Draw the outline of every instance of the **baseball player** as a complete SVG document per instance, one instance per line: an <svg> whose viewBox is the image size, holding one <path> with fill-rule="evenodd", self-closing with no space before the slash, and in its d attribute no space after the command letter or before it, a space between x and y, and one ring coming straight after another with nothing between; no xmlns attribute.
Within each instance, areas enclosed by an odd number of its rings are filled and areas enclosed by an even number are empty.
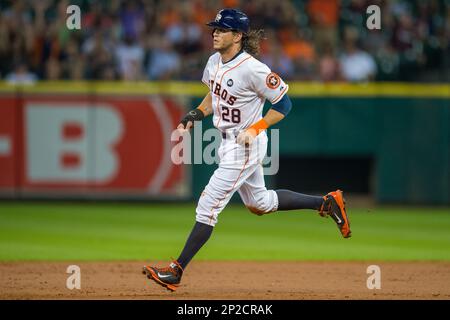
<svg viewBox="0 0 450 320"><path fill-rule="evenodd" d="M266 130L284 118L292 108L291 101L287 94L289 87L279 76L255 58L259 49L260 32L249 28L249 19L243 12L233 9L222 9L213 21L206 24L212 28L213 46L217 52L210 57L204 70L202 81L209 88L209 92L198 107L187 114L182 120L177 129L181 131L191 129L196 121L201 121L206 117L212 115L213 124L222 133L222 141L218 151L220 163L201 195L196 210L196 222L178 259L165 268L160 268L153 266L144 266L143 272L150 279L174 292L179 285L184 270L194 256L210 237L219 215L228 203L233 194L237 191L246 207L253 213L261 215L284 210L315 209L322 217L331 216L336 223L343 237L348 238L351 234L349 221L346 211L342 192L338 190L323 196L306 195L287 190L267 190L265 186L262 163L266 153L268 140ZM271 101L272 107L263 117L262 113L265 100Z"/></svg>

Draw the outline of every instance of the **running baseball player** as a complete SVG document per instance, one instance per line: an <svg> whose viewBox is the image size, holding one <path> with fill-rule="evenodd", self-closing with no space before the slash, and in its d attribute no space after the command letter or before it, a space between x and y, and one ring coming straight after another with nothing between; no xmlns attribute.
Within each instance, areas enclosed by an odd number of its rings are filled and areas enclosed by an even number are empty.
<svg viewBox="0 0 450 320"><path fill-rule="evenodd" d="M233 194L237 191L246 207L253 213L260 215L286 210L310 209L317 210L322 217L331 216L336 223L343 237L347 238L351 236L350 225L346 211L342 192L339 190L331 192L324 196L307 195L287 190L267 190L265 184L262 163L266 153L268 140L266 130L284 118L292 108L291 101L287 94L289 87L279 76L255 58L259 50L260 31L250 30L248 16L242 12L234 9L222 9L213 21L206 24L212 28L213 46L216 53L210 57L204 70L202 81L209 88L209 92L198 107L187 114L182 120L177 129L181 131L191 129L196 121L202 121L205 117L212 115L213 124L222 134L222 141L218 151L220 163L201 195L196 210L196 222L179 257L167 267L144 266L143 271L149 279L174 292L180 283L184 269L195 255L210 237L219 215L228 203ZM266 100L270 101L272 106L263 118L263 107Z"/></svg>

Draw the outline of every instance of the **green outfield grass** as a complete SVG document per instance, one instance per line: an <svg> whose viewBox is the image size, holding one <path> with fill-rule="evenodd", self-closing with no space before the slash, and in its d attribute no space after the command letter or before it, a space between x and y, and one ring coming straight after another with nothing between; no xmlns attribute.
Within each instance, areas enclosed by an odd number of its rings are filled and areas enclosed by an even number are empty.
<svg viewBox="0 0 450 320"><path fill-rule="evenodd" d="M343 240L331 218L327 219L322 218L312 211L279 212L260 217L250 214L242 205L230 205L221 214L217 225L210 240L197 256L196 260L382 260L389 261L412 260L450 260L450 213L448 208L384 208L364 209L348 208L354 237ZM195 217L195 205L159 204L66 203L28 202L1 202L0 207L0 261L35 260L57 261L68 260L82 261L117 260L167 260L171 257L177 257L193 225Z"/></svg>

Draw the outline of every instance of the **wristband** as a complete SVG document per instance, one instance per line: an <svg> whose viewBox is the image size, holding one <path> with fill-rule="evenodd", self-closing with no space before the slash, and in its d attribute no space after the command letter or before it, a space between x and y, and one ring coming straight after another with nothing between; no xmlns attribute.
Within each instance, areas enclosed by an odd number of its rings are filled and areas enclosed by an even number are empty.
<svg viewBox="0 0 450 320"><path fill-rule="evenodd" d="M201 121L204 117L204 113L199 109L194 109L190 111L189 111L181 121L180 123L186 128L188 122Z"/></svg>
<svg viewBox="0 0 450 320"><path fill-rule="evenodd" d="M247 129L251 129L255 130L256 134L256 136L259 135L262 131L266 130L269 126L265 120L263 119L261 119L261 120L255 123Z"/></svg>

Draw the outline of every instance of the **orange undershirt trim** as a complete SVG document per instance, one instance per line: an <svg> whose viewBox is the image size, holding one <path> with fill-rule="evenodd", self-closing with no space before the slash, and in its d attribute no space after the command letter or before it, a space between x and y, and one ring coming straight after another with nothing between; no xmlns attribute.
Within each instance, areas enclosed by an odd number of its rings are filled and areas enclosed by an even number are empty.
<svg viewBox="0 0 450 320"><path fill-rule="evenodd" d="M286 91L287 91L288 87L287 85L286 88L278 95L280 96L278 96L273 100L272 104L276 104L280 99L281 101L281 98Z"/></svg>

